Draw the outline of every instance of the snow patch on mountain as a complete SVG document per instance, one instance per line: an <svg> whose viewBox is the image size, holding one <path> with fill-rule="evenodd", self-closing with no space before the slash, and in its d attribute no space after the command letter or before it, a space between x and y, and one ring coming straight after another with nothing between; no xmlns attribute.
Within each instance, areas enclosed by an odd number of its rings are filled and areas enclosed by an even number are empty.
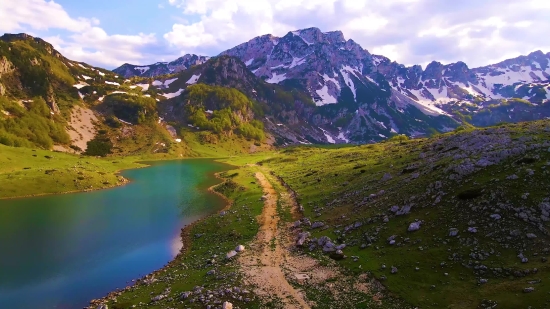
<svg viewBox="0 0 550 309"><path fill-rule="evenodd" d="M333 138L327 131L322 128L318 128L322 131L326 138L329 143L333 144L337 143L336 142Z"/></svg>
<svg viewBox="0 0 550 309"><path fill-rule="evenodd" d="M149 70L150 68L149 66L145 66L143 67L135 67L136 70L140 71L140 75L143 74Z"/></svg>
<svg viewBox="0 0 550 309"><path fill-rule="evenodd" d="M315 102L317 106L320 106L328 104L332 104L337 103L337 99L333 96L329 94L327 85L325 85L320 89L315 91L320 97L321 99Z"/></svg>
<svg viewBox="0 0 550 309"><path fill-rule="evenodd" d="M273 84L277 84L286 79L287 79L286 74L287 73L279 75L277 73L273 73L273 76L265 81L268 83Z"/></svg>
<svg viewBox="0 0 550 309"><path fill-rule="evenodd" d="M199 75L194 75L185 83L187 84L191 84L189 85L196 84L199 79L201 75L202 74L197 74Z"/></svg>
<svg viewBox="0 0 550 309"><path fill-rule="evenodd" d="M174 79L169 79L164 82L164 86L168 87L169 85L179 79L177 78L172 78Z"/></svg>
<svg viewBox="0 0 550 309"><path fill-rule="evenodd" d="M174 93L171 93L161 94L168 99L170 99L178 96L182 94L181 93L185 90L183 89L179 89L178 91Z"/></svg>

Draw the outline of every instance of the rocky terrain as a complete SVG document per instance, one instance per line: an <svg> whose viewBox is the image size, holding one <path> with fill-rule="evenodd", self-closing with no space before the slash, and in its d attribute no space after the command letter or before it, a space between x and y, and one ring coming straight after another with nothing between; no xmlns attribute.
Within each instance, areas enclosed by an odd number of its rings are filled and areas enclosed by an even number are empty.
<svg viewBox="0 0 550 309"><path fill-rule="evenodd" d="M294 224L297 229L296 243L312 255L326 255L341 261L341 265L353 272L367 268L392 291L399 293L411 304L425 308L441 308L452 304L459 308L471 308L493 306L512 308L529 305L533 308L545 308L549 305L545 295L550 291L546 282L550 252L547 179L550 166L550 127L547 121L469 131L459 131L427 140L384 144L378 146L319 151L311 149L289 151L287 155L265 161L299 194L305 217Z"/></svg>

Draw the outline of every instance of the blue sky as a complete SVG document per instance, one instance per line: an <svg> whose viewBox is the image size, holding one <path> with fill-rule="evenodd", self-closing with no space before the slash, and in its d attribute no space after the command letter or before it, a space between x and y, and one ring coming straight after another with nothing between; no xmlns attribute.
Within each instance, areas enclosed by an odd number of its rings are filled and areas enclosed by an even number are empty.
<svg viewBox="0 0 550 309"><path fill-rule="evenodd" d="M550 0L467 0L455 1L433 0L149 0L104 0L86 1L64 0L0 0L0 33L13 33L24 32L46 39L68 58L111 69L124 63L143 64L172 60L187 53L214 56L225 50L263 34L284 35L289 31L310 27L317 27L324 31L342 30L346 39L353 39L370 52L383 55L404 65L426 64L433 60L445 63L464 61L471 67L486 65L537 50L550 52L550 41L544 39L550 31Z"/></svg>

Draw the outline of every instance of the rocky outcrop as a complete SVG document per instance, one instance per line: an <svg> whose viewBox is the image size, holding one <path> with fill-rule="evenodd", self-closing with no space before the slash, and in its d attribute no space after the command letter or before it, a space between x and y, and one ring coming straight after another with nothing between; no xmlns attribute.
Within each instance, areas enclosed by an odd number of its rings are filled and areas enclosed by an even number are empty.
<svg viewBox="0 0 550 309"><path fill-rule="evenodd" d="M1 57L0 58L0 78L4 75L12 72L16 69L15 68L11 62L4 56L3 56Z"/></svg>

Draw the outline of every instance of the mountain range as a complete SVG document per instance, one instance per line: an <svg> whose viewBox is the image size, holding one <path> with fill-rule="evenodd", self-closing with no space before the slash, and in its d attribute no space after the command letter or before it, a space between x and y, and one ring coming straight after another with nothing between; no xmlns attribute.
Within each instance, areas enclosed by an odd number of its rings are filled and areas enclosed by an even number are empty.
<svg viewBox="0 0 550 309"><path fill-rule="evenodd" d="M209 117L218 111L203 107L205 103L190 99L190 85L203 84L213 87L232 88L245 95L251 107L245 117L229 103L225 106L238 118L261 121L270 141L276 145L323 143L366 143L380 141L399 134L417 137L450 131L462 126L489 126L504 122L517 122L550 117L550 55L540 51L484 67L470 69L465 63L459 62L445 65L433 60L424 70L419 64L409 67L392 61L384 56L372 54L339 31L323 32L315 27L290 32L282 37L263 35L225 51L214 57L186 55L171 62L159 62L149 65L137 65L125 64L111 72L66 59L47 42L24 34L2 36L4 47L0 56L0 94L13 99L27 100L36 95L42 96L54 113L68 114L68 109L59 108L59 102L70 109L78 100L106 115L113 112L113 108L104 108L104 99L109 96L140 96L157 102L154 111L164 120L178 127L199 127L189 114L188 105L198 106ZM33 42L23 50L33 51L15 54L11 47L22 42ZM29 83L36 72L44 82L43 88ZM240 132L242 124L238 121L229 126L227 132ZM205 95L222 95L216 88L201 88ZM123 121L140 118L136 114L127 119L123 119L127 113L119 113L118 118ZM146 108L137 112L148 112Z"/></svg>
<svg viewBox="0 0 550 309"><path fill-rule="evenodd" d="M424 69L419 65L408 67L392 61L386 57L372 54L351 39L346 40L341 31L323 32L316 27L290 32L282 37L262 35L219 54L239 58L253 74L267 82L307 92L317 106L328 106L332 113L315 122L327 131L327 141L341 142L346 140L365 141L378 137L383 138L394 133L403 133L414 136L427 134L428 128L414 125L404 126L395 113L405 114L403 118L411 118L407 111L410 105L429 117L446 116L462 123L465 116L471 124L484 126L509 121L513 122L538 119L550 116L547 104L550 100L550 55L539 51L495 64L471 69L463 61L446 65L433 61ZM351 121L346 124L352 128L338 129L330 125L341 120L343 114L367 125L365 129ZM443 120L428 126L438 131L445 131L455 127ZM204 57L186 55L200 60Z"/></svg>

